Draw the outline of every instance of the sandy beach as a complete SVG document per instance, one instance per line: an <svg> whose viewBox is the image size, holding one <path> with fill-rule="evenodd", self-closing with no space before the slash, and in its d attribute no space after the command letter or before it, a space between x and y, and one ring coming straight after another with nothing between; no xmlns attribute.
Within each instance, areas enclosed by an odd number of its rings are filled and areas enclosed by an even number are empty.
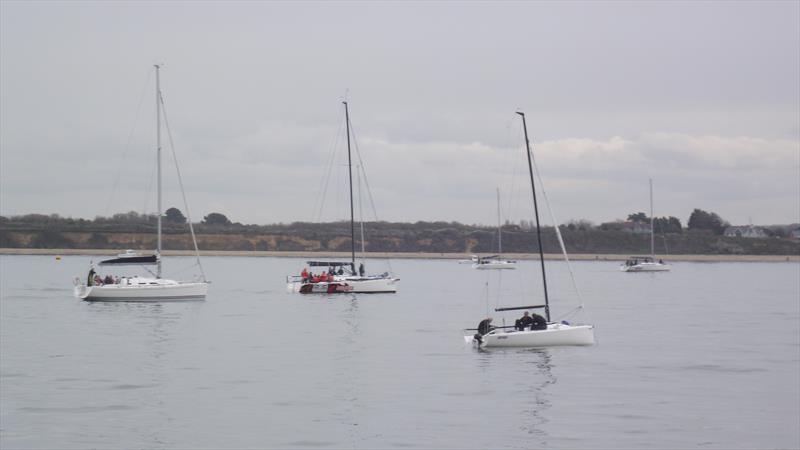
<svg viewBox="0 0 800 450"><path fill-rule="evenodd" d="M658 255L658 257L668 261L725 262L800 262L800 255ZM350 252L311 252L267 251L201 251L202 256L268 257L304 258L313 259L342 258L349 258ZM106 255L113 256L120 251L104 249L34 249L0 248L0 255ZM461 253L421 253L410 252L406 253L368 253L368 258L387 259L467 259L472 255ZM569 254L570 259L578 261L623 261L632 255L614 254ZM504 258L515 260L527 260L538 259L538 254L504 254ZM186 250L166 250L162 253L166 256L192 256L194 252ZM546 260L558 260L563 259L562 254L544 254Z"/></svg>

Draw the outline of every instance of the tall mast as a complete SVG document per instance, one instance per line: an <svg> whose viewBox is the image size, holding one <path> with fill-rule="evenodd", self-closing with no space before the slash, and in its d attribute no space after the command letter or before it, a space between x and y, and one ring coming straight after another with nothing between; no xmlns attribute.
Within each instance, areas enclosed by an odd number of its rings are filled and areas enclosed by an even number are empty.
<svg viewBox="0 0 800 450"><path fill-rule="evenodd" d="M654 223L653 200L653 184L652 179L649 179L650 197L650 213L651 243L651 257L655 260L654 245Z"/></svg>
<svg viewBox="0 0 800 450"><path fill-rule="evenodd" d="M345 107L346 119L347 142L348 156L349 187L350 199L351 225L351 261L352 265L351 267L355 272L355 242L354 211L353 189L352 170L350 134L350 128L349 117L348 104L345 100L343 103Z"/></svg>
<svg viewBox="0 0 800 450"><path fill-rule="evenodd" d="M156 72L156 93L157 149L157 274L157 278L161 278L161 259L160 257L162 249L162 192L161 159L161 134L160 111L161 104L160 79L159 75L160 65L154 65Z"/></svg>
<svg viewBox="0 0 800 450"><path fill-rule="evenodd" d="M550 317L549 302L544 261L538 208L533 172L530 146L529 142L525 116L524 112L516 112L522 117L527 154L527 159L528 163L533 197L534 209L536 221L536 228L542 274L545 304L545 309L546 319L549 323Z"/></svg>
<svg viewBox="0 0 800 450"><path fill-rule="evenodd" d="M502 253L502 237L501 222L500 199L500 194L499 187L497 187L497 206L498 228L498 253Z"/></svg>

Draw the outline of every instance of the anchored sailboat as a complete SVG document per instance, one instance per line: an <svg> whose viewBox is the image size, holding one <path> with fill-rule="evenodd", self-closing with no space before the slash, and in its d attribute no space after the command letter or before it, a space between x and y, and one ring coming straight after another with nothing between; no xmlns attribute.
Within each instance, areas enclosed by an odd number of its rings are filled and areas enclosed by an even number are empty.
<svg viewBox="0 0 800 450"><path fill-rule="evenodd" d="M160 88L159 65L155 65L156 79L156 109L157 183L157 247L154 255L141 255L129 249L116 257L99 262L100 266L114 267L135 265L144 267L156 265L156 273L149 277L113 277L109 274L104 278L95 272L95 268L92 264L85 280L76 277L74 292L75 296L87 301L96 301L155 302L189 300L205 300L208 284L202 271L196 240L190 218L188 222L201 274L196 281L179 281L162 278L162 193L161 160L161 114L163 106L163 99Z"/></svg>
<svg viewBox="0 0 800 450"><path fill-rule="evenodd" d="M654 244L654 224L653 201L653 186L652 179L649 180L650 194L650 242L651 252L650 256L631 256L626 262L620 266L620 270L624 272L651 272L668 271L672 268L661 260L656 260Z"/></svg>
<svg viewBox="0 0 800 450"><path fill-rule="evenodd" d="M539 252L544 293L544 304L512 307L496 308L497 312L517 310L523 310L544 309L546 323L542 323L540 328L532 324L530 328L524 327L520 330L515 327L487 327L492 319L487 319L481 323L478 329L467 329L471 331L478 331L478 333L464 336L465 342L475 344L480 347L538 347L588 345L594 344L594 327L590 325L572 325L565 321L555 323L551 321L550 307L541 237L541 232L531 153L524 113L517 112L522 118L533 199L533 203L536 222L536 230ZM562 243L562 248L566 258L566 251ZM483 329L484 324L488 325ZM558 228L556 223L556 233Z"/></svg>
<svg viewBox="0 0 800 450"><path fill-rule="evenodd" d="M305 273L298 276L293 275L287 276L287 290L291 292L308 293L396 293L399 280L387 272L377 275L367 275L363 259L356 271L355 224L351 146L351 134L348 103L343 101L345 112L348 157L351 246L351 258L349 262L331 261L307 261L308 265L312 268L312 274ZM364 253L363 220L362 222L361 238L362 248L362 255ZM313 276L314 268L322 267L322 273Z"/></svg>
<svg viewBox="0 0 800 450"><path fill-rule="evenodd" d="M514 269L516 269L516 261L506 260L500 258L500 254L502 253L502 230L500 204L500 192L498 187L497 189L497 208L498 230L498 255L484 256L473 255L471 259L473 263L472 268L481 270Z"/></svg>

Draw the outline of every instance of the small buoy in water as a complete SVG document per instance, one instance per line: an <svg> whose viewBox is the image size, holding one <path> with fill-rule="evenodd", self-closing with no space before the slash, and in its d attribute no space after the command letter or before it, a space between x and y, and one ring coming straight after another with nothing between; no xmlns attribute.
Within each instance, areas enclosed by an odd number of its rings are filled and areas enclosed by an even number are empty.
<svg viewBox="0 0 800 450"><path fill-rule="evenodd" d="M61 260L61 257L57 255L55 258L58 262L59 261Z"/></svg>

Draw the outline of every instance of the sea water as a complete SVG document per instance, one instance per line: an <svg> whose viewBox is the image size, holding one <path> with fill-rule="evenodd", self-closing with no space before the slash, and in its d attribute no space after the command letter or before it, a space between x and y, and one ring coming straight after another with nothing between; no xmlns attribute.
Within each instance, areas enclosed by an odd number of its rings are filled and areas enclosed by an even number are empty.
<svg viewBox="0 0 800 450"><path fill-rule="evenodd" d="M497 306L535 305L544 302L538 261L520 262L516 271L477 271L451 260L367 261L367 272L393 271L402 280L397 294L348 295L304 295L286 293L285 275L301 272L303 260L283 258L204 257L204 271L211 281L207 301L157 304L84 302L72 297L72 279L86 274L91 256L0 256L0 448L10 448L764 448L800 448L800 265L794 263L674 263L671 273L622 273L615 262L573 262L580 295L574 291L564 262L546 263L553 318L559 318L583 301L584 312L566 319L596 324L596 346L479 351L465 344L462 335L488 315L509 326L522 312L494 313ZM191 277L192 258L165 258L165 274Z"/></svg>

